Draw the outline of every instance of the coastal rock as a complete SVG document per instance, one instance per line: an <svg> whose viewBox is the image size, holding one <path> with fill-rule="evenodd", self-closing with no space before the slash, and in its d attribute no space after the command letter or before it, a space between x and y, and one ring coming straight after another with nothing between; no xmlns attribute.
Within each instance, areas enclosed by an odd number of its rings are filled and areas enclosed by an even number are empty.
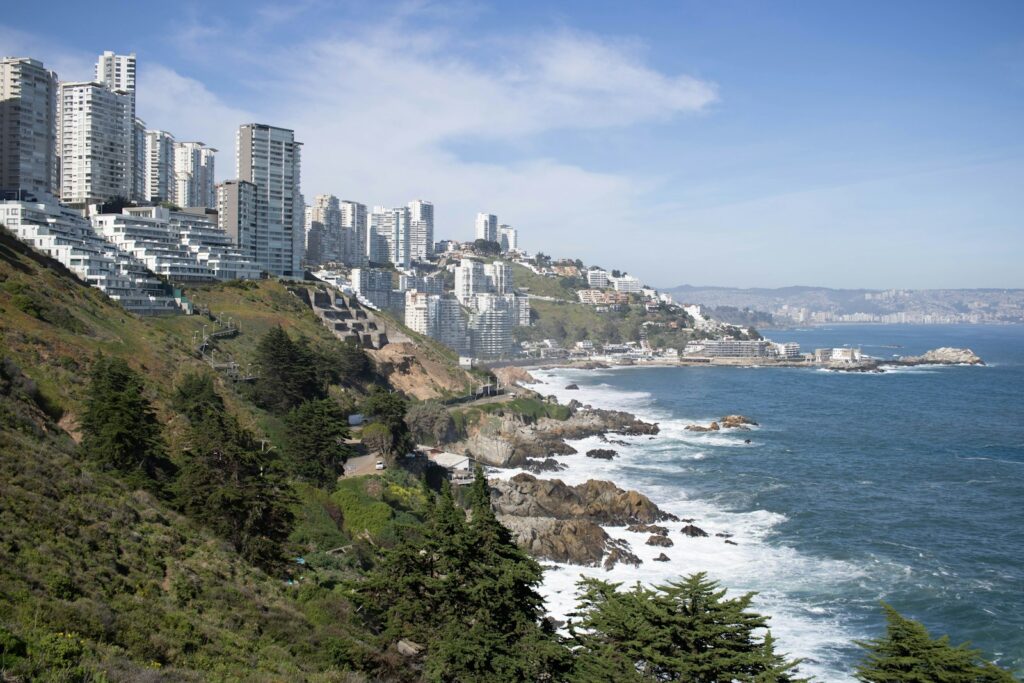
<svg viewBox="0 0 1024 683"><path fill-rule="evenodd" d="M710 535L702 529L698 527L691 524L689 524L681 528L681 533L687 536L692 537L707 537Z"/></svg>
<svg viewBox="0 0 1024 683"><path fill-rule="evenodd" d="M630 558L639 562L630 551L628 545L611 538L598 524L585 519L556 519L548 517L533 517L499 516L499 520L511 531L518 545L535 558L587 566L605 566L609 568L619 562L631 563Z"/></svg>
<svg viewBox="0 0 1024 683"><path fill-rule="evenodd" d="M689 431L698 432L704 432L719 431L720 427L717 421L713 421L707 426L703 426L695 424L686 425L685 430Z"/></svg>
<svg viewBox="0 0 1024 683"><path fill-rule="evenodd" d="M662 552L655 558L654 559L655 562L666 562L670 561L670 558L663 552Z"/></svg>
<svg viewBox="0 0 1024 683"><path fill-rule="evenodd" d="M587 457L599 459L610 460L617 456L617 452L612 449L591 449L586 452Z"/></svg>
<svg viewBox="0 0 1024 683"><path fill-rule="evenodd" d="M575 383L571 383L565 386L565 390L579 390L579 386Z"/></svg>
<svg viewBox="0 0 1024 683"><path fill-rule="evenodd" d="M523 468L535 474L545 472L561 471L567 469L567 465L549 457L542 460L530 458L526 458L522 465Z"/></svg>
<svg viewBox="0 0 1024 683"><path fill-rule="evenodd" d="M492 503L498 515L525 517L550 517L558 519L583 519L604 525L626 526L632 524L643 524L676 519L672 514L663 511L648 498L639 492L622 490L612 482L591 480L576 486L570 486L557 479L541 480L529 474L521 473L507 480L492 479Z"/></svg>
<svg viewBox="0 0 1024 683"><path fill-rule="evenodd" d="M631 552L629 544L625 541L617 540L612 539L609 545L610 549L607 554L603 563L604 568L608 570L612 569L616 564L628 564L634 566L638 566L643 563L636 555Z"/></svg>
<svg viewBox="0 0 1024 683"><path fill-rule="evenodd" d="M984 365L984 361L970 349L966 348L940 347L927 352L922 355L905 357L898 360L899 365L941 364L946 365L966 364L971 365Z"/></svg>
<svg viewBox="0 0 1024 683"><path fill-rule="evenodd" d="M746 416L736 414L738 415L728 415L723 417L718 421L721 428L738 429L745 429L749 426L756 426L759 424Z"/></svg>
<svg viewBox="0 0 1024 683"><path fill-rule="evenodd" d="M675 544L671 539L666 536L654 534L650 536L645 543L651 546L671 547Z"/></svg>
<svg viewBox="0 0 1024 683"><path fill-rule="evenodd" d="M736 546L739 544L731 540L726 539L724 542L725 543L731 545Z"/></svg>
<svg viewBox="0 0 1024 683"><path fill-rule="evenodd" d="M508 386L515 384L534 384L538 381L525 368L514 367L507 367L497 368L492 371L501 385Z"/></svg>
<svg viewBox="0 0 1024 683"><path fill-rule="evenodd" d="M669 530L665 527L656 525L640 524L636 524L627 526L627 531L641 533L655 534L664 536L667 535Z"/></svg>

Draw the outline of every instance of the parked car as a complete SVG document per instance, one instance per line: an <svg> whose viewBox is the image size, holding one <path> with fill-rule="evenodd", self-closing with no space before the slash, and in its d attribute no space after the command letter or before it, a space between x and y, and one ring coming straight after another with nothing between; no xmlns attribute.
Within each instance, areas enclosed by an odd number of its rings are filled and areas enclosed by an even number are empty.
<svg viewBox="0 0 1024 683"><path fill-rule="evenodd" d="M382 460L377 460L375 464L375 469L378 470L383 470L387 467L386 466L385 462Z"/></svg>

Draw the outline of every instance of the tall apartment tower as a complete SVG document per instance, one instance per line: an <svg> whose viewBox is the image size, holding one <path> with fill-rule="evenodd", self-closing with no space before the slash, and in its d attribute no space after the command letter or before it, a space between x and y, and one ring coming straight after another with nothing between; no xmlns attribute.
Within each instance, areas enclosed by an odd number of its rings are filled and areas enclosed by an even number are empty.
<svg viewBox="0 0 1024 683"><path fill-rule="evenodd" d="M341 224L344 235L343 244L346 250L342 257L345 264L351 266L362 266L366 263L368 254L367 207L363 204L349 200L340 201Z"/></svg>
<svg viewBox="0 0 1024 683"><path fill-rule="evenodd" d="M0 61L0 199L33 200L43 202L57 194L57 172L58 166L56 144L58 79L54 72L46 70L40 61L29 58L5 58Z"/></svg>
<svg viewBox="0 0 1024 683"><path fill-rule="evenodd" d="M176 201L176 182L174 160L175 141L173 135L165 131L155 130L147 130L145 137L145 186L144 199L149 202Z"/></svg>
<svg viewBox="0 0 1024 683"><path fill-rule="evenodd" d="M476 294L487 292L489 288L484 266L481 262L464 258L455 269L454 290L455 295L459 302L467 306L472 304Z"/></svg>
<svg viewBox="0 0 1024 683"><path fill-rule="evenodd" d="M434 207L432 203L424 200L415 200L408 204L410 215L410 247L411 259L422 261L429 259L433 252L434 228Z"/></svg>
<svg viewBox="0 0 1024 683"><path fill-rule="evenodd" d="M131 114L132 100L125 92L112 90L100 82L65 82L60 84L58 99L58 152L60 159L60 199L66 203L79 205L121 197L130 199L133 195L134 159L133 155L134 119Z"/></svg>
<svg viewBox="0 0 1024 683"><path fill-rule="evenodd" d="M513 279L511 266L503 261L497 260L492 263L484 265L484 272L487 279L488 287L489 292L499 295L503 295L513 293Z"/></svg>
<svg viewBox="0 0 1024 683"><path fill-rule="evenodd" d="M316 196L312 204L306 208L305 230L308 250L308 235L314 224L319 224L322 229L320 248L320 262L341 261L345 248L342 224L340 202L335 195L322 194Z"/></svg>
<svg viewBox="0 0 1024 683"><path fill-rule="evenodd" d="M176 182L174 202L183 208L212 208L216 206L215 173L215 155L217 150L200 142L177 142L174 148L174 170Z"/></svg>
<svg viewBox="0 0 1024 683"><path fill-rule="evenodd" d="M295 141L293 130L262 124L253 123L240 126L237 137L237 174L239 179L247 181L256 186L257 200L257 227L250 243L239 242L239 246L255 250L255 260L271 275L287 277L302 277L301 262L304 249L304 210L300 184L301 143Z"/></svg>
<svg viewBox="0 0 1024 683"><path fill-rule="evenodd" d="M498 228L498 241L501 246L502 252L513 252L519 250L517 230L511 226L507 225L500 225Z"/></svg>
<svg viewBox="0 0 1024 683"><path fill-rule="evenodd" d="M225 231L244 256L253 261L257 261L257 244L259 232L258 215L258 189L255 184L242 180L228 180L216 187L216 207L218 214L218 226ZM265 268L261 262L260 267Z"/></svg>
<svg viewBox="0 0 1024 683"><path fill-rule="evenodd" d="M121 55L106 50L97 58L94 81L107 86L111 90L127 94L130 120L134 125L136 118L136 78L137 64L135 54ZM125 196L135 200L146 200L147 174L145 168L145 154L139 145L146 145L143 135L133 135L130 141L129 156L133 161L131 168L131 192Z"/></svg>
<svg viewBox="0 0 1024 683"><path fill-rule="evenodd" d="M475 228L475 238L496 242L498 239L498 227L497 218L494 214L478 213L476 217Z"/></svg>
<svg viewBox="0 0 1024 683"><path fill-rule="evenodd" d="M411 264L410 241L410 211L406 206L390 209L380 206L375 206L369 216L369 226L370 242L367 255L372 262L389 262L399 267L408 268Z"/></svg>

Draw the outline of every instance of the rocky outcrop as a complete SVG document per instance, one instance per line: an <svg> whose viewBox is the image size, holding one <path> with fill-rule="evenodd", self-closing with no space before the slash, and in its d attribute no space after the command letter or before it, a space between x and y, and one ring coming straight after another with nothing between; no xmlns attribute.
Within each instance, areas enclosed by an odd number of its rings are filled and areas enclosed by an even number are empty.
<svg viewBox="0 0 1024 683"><path fill-rule="evenodd" d="M665 527L656 525L640 524L636 524L627 526L627 531L639 533L644 533L662 535L667 535L669 530Z"/></svg>
<svg viewBox="0 0 1024 683"><path fill-rule="evenodd" d="M961 364L972 365L984 365L983 360L970 349L965 348L941 347L927 352L919 356L910 356L898 359L895 364L908 366L928 364L957 365Z"/></svg>
<svg viewBox="0 0 1024 683"><path fill-rule="evenodd" d="M527 458L522 464L523 469L536 474L544 472L548 472L561 471L567 469L567 465L559 462L553 458L547 458L542 460Z"/></svg>
<svg viewBox="0 0 1024 683"><path fill-rule="evenodd" d="M628 544L611 538L597 523L583 519L557 519L549 517L522 517L500 515L499 520L510 529L517 543L533 557L558 562L589 566L604 566L607 570L619 562L638 566L641 562L630 550Z"/></svg>
<svg viewBox="0 0 1024 683"><path fill-rule="evenodd" d="M385 377L393 388L417 399L423 400L441 398L452 394L460 395L474 386L475 379L467 372L455 366L443 358L434 354L429 348L410 343L391 343L379 349L367 349L367 353L372 359L378 372Z"/></svg>
<svg viewBox="0 0 1024 683"><path fill-rule="evenodd" d="M675 544L671 539L666 536L660 535L652 535L646 540L646 545L666 547L671 547Z"/></svg>
<svg viewBox="0 0 1024 683"><path fill-rule="evenodd" d="M710 535L702 529L691 524L687 524L687 525L681 528L680 532L685 535L691 537L707 537Z"/></svg>
<svg viewBox="0 0 1024 683"><path fill-rule="evenodd" d="M579 390L579 386L575 383L571 383L565 387L565 390Z"/></svg>
<svg viewBox="0 0 1024 683"><path fill-rule="evenodd" d="M469 435L461 441L448 446L448 450L455 452L467 452L483 464L499 467L513 467L521 464L527 458L544 459L553 455L573 454L577 451L565 442L570 439L579 439L611 432L630 435L659 433L659 425L643 422L632 415L621 411L577 409L567 420L543 418L531 423L517 415L487 415L469 429Z"/></svg>
<svg viewBox="0 0 1024 683"><path fill-rule="evenodd" d="M654 559L655 562L666 562L670 561L670 558L663 552L662 552L655 558Z"/></svg>
<svg viewBox="0 0 1024 683"><path fill-rule="evenodd" d="M663 511L648 498L636 491L619 489L613 482L592 480L576 486L570 486L557 479L541 480L524 472L506 480L492 480L492 501L497 514L505 516L526 517L552 517L558 519L585 519L602 525L625 526L632 524L650 524L656 522L676 519L672 514Z"/></svg>
<svg viewBox="0 0 1024 683"><path fill-rule="evenodd" d="M586 452L587 457L598 459L610 460L617 456L617 452L612 449L591 449Z"/></svg>
<svg viewBox="0 0 1024 683"><path fill-rule="evenodd" d="M534 384L538 382L526 369L519 367L503 367L497 368L492 371L502 386L510 386L514 384L524 385L525 384Z"/></svg>
<svg viewBox="0 0 1024 683"><path fill-rule="evenodd" d="M742 415L725 415L718 421L722 429L744 429L748 426L756 426L759 424L751 419Z"/></svg>
<svg viewBox="0 0 1024 683"><path fill-rule="evenodd" d="M695 424L688 425L684 428L689 431L698 432L706 432L719 431L723 429L748 430L750 426L758 426L757 422L743 415L734 414L724 416L706 426Z"/></svg>

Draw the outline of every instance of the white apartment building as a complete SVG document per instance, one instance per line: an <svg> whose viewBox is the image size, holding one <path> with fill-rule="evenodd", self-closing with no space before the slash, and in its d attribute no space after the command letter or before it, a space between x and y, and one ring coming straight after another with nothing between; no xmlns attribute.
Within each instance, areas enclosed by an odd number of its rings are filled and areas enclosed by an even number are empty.
<svg viewBox="0 0 1024 683"><path fill-rule="evenodd" d="M498 240L503 253L514 252L519 251L518 236L517 230L511 226L507 225L500 225L497 230Z"/></svg>
<svg viewBox="0 0 1024 683"><path fill-rule="evenodd" d="M0 61L0 175L0 199L48 201L58 193L56 143L58 78L55 72L47 70L40 61L29 58L5 58Z"/></svg>
<svg viewBox="0 0 1024 683"><path fill-rule="evenodd" d="M203 209L188 209L181 211L169 211L166 216L170 229L177 234L180 243L191 252L195 259L212 271L214 278L220 281L246 279L257 279L261 277L262 269L258 263L244 255L233 243L229 235L217 225L216 220ZM148 207L144 209L132 209L129 211L161 211L156 207Z"/></svg>
<svg viewBox="0 0 1024 683"><path fill-rule="evenodd" d="M258 190L255 184L242 180L229 180L217 186L217 199L216 206L218 218L218 225L246 257L257 262L257 238L259 231L257 215L258 211Z"/></svg>
<svg viewBox="0 0 1024 683"><path fill-rule="evenodd" d="M461 354L466 353L469 349L469 340L466 317L462 307L457 300L452 297L410 290L405 293L405 323L410 329L436 340Z"/></svg>
<svg viewBox="0 0 1024 683"><path fill-rule="evenodd" d="M591 269L587 271L586 276L588 286L592 288L601 289L605 288L609 286L609 275L606 271L599 269Z"/></svg>
<svg viewBox="0 0 1024 683"><path fill-rule="evenodd" d="M467 306L472 305L475 295L489 292L489 286L483 263L465 257L455 269L455 276L454 293L459 302Z"/></svg>
<svg viewBox="0 0 1024 683"><path fill-rule="evenodd" d="M133 194L134 159L133 154L134 120L131 113L133 99L124 91L114 91L99 82L66 82L60 84L58 103L59 110L58 145L61 168L60 198L64 202L77 205L106 201L117 197L130 198Z"/></svg>
<svg viewBox="0 0 1024 683"><path fill-rule="evenodd" d="M498 242L498 224L496 215L484 213L478 213L475 222L475 239L483 239L489 241Z"/></svg>
<svg viewBox="0 0 1024 683"><path fill-rule="evenodd" d="M514 297L491 294L477 294L474 298L475 309L470 318L469 327L472 355L477 358L497 358L512 355L514 340L512 332L515 311Z"/></svg>
<svg viewBox="0 0 1024 683"><path fill-rule="evenodd" d="M530 300L528 296L517 294L514 298L514 311L513 326L521 326L528 327L532 324L530 318L531 312Z"/></svg>
<svg viewBox="0 0 1024 683"><path fill-rule="evenodd" d="M145 200L151 202L174 201L176 188L175 166L174 161L175 141L173 135L165 131L155 130L147 130L145 134Z"/></svg>
<svg viewBox="0 0 1024 683"><path fill-rule="evenodd" d="M185 208L214 208L217 201L215 179L215 155L217 150L199 141L176 142L174 149L174 158L173 162L175 181L174 202L179 206Z"/></svg>
<svg viewBox="0 0 1024 683"><path fill-rule="evenodd" d="M180 242L176 233L171 232L167 218L167 209L155 215L149 212L129 213L132 209L125 209L125 213L93 215L90 220L96 233L145 264L148 269L172 282L183 283L214 280L213 272L199 262Z"/></svg>
<svg viewBox="0 0 1024 683"><path fill-rule="evenodd" d="M112 91L124 93L127 98L129 125L133 128L128 150L129 166L129 185L130 193L122 196L135 200L145 200L146 185L145 164L145 147L144 124L136 127L136 88L137 62L135 54L119 55L111 51L105 51L98 57L95 67L94 81L102 84Z"/></svg>
<svg viewBox="0 0 1024 683"><path fill-rule="evenodd" d="M368 254L367 213L367 207L363 204L349 200L340 201L341 226L344 234L343 243L346 249L342 259L345 264L351 266L361 266L366 263Z"/></svg>
<svg viewBox="0 0 1024 683"><path fill-rule="evenodd" d="M492 263L484 265L484 272L487 279L488 287L489 292L500 295L508 294L513 292L513 279L511 266L507 262L501 261L495 261Z"/></svg>
<svg viewBox="0 0 1024 683"><path fill-rule="evenodd" d="M342 256L346 252L345 237L342 230L342 217L340 203L337 197L327 194L316 195L312 204L306 208L305 217L305 228L307 252L306 259L310 260L309 245L309 235L311 230L319 225L321 231L320 248L315 263L337 262L342 260Z"/></svg>
<svg viewBox="0 0 1024 683"><path fill-rule="evenodd" d="M384 269L370 268L356 268L351 271L351 281L353 289L360 300L378 309L392 308L396 305L400 306L404 304L404 293L397 296L402 300L398 302L393 293L393 280L392 271Z"/></svg>
<svg viewBox="0 0 1024 683"><path fill-rule="evenodd" d="M90 223L76 211L55 203L7 201L0 203L0 223L4 224L22 241L31 247L57 260L87 283L98 288L129 311L139 314L175 313L177 308L166 287L147 270L144 264L95 233Z"/></svg>
<svg viewBox="0 0 1024 683"><path fill-rule="evenodd" d="M239 233L240 246L255 253L255 260L271 275L283 277L302 277L301 261L304 249L304 215L301 191L301 143L296 141L292 130L258 123L240 125L237 136L237 177L256 186L256 220L254 233L250 235Z"/></svg>
<svg viewBox="0 0 1024 683"><path fill-rule="evenodd" d="M443 294L444 280L440 275L430 275L422 276L406 274L400 274L399 279L399 290L404 291L415 290L422 293L435 294Z"/></svg>
<svg viewBox="0 0 1024 683"><path fill-rule="evenodd" d="M630 293L640 293L642 289L641 282L635 277L628 275L624 275L620 277L609 277L608 281L617 292Z"/></svg>
<svg viewBox="0 0 1024 683"><path fill-rule="evenodd" d="M422 200L414 200L408 204L410 227L409 247L411 260L424 261L428 260L433 254L434 226L434 207L431 202Z"/></svg>

